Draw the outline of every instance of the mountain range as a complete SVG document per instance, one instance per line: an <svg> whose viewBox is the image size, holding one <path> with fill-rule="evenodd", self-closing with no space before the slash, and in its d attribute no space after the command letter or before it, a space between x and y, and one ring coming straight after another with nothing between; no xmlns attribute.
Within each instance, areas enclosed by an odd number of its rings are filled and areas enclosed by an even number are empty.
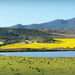
<svg viewBox="0 0 75 75"><path fill-rule="evenodd" d="M33 28L31 29L38 28L48 28L61 29L75 29L75 18L73 18L65 20L61 19L56 19L56 20L44 23L38 24L25 25L19 24L8 27L11 28Z"/></svg>

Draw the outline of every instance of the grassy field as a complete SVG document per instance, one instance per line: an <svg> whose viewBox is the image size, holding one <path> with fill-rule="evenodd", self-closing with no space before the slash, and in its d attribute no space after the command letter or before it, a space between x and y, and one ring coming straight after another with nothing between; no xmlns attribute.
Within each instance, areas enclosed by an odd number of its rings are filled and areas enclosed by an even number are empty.
<svg viewBox="0 0 75 75"><path fill-rule="evenodd" d="M57 40L55 42L49 43L33 43L29 44L19 43L12 44L3 46L0 47L2 49L9 49L22 48L30 48L34 49L32 48L37 49L46 49L59 48L75 48L75 38L56 38L53 40Z"/></svg>
<svg viewBox="0 0 75 75"><path fill-rule="evenodd" d="M19 56L21 57L13 56L0 56L0 75L75 75L75 58L47 58L33 57L23 57Z"/></svg>

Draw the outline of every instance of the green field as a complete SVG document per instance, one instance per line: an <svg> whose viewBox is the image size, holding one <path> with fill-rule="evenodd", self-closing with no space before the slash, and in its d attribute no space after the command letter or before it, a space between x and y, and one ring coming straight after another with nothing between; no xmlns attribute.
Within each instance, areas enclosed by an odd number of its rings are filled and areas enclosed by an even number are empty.
<svg viewBox="0 0 75 75"><path fill-rule="evenodd" d="M16 56L0 56L0 75L75 75L75 58L74 57L70 58L47 58L33 57L24 57L18 56L20 57Z"/></svg>

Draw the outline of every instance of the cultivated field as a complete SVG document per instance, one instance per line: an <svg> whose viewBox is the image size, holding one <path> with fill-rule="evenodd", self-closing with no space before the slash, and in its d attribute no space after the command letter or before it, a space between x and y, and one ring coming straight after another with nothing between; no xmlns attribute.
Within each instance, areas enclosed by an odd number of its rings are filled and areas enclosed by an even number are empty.
<svg viewBox="0 0 75 75"><path fill-rule="evenodd" d="M0 42L0 44L3 44L3 42Z"/></svg>
<svg viewBox="0 0 75 75"><path fill-rule="evenodd" d="M10 56L0 56L0 75L75 75L75 58L47 58L33 57L24 57Z"/></svg>
<svg viewBox="0 0 75 75"><path fill-rule="evenodd" d="M57 40L55 42L51 43L33 43L29 44L19 43L12 44L3 46L0 47L2 49L8 49L21 48L28 48L41 49L46 49L59 48L75 48L75 38L56 38L53 40Z"/></svg>

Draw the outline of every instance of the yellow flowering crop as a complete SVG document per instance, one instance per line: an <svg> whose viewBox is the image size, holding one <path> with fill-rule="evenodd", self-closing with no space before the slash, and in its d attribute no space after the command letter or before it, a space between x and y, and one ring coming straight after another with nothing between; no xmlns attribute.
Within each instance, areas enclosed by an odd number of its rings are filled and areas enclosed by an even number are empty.
<svg viewBox="0 0 75 75"><path fill-rule="evenodd" d="M0 44L3 44L3 42L0 42Z"/></svg>
<svg viewBox="0 0 75 75"><path fill-rule="evenodd" d="M1 49L6 49L19 48L35 48L40 49L44 48L48 49L55 48L74 48L75 46L75 38L55 38L55 40L58 40L53 43L34 43L28 44L18 43L7 45L1 47Z"/></svg>

